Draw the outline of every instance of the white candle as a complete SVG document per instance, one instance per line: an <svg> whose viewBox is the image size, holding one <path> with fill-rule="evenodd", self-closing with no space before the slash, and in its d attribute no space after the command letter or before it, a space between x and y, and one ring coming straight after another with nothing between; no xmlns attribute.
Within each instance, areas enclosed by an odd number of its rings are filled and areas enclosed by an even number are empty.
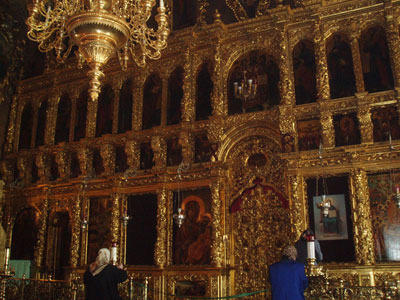
<svg viewBox="0 0 400 300"><path fill-rule="evenodd" d="M400 193L400 189L398 185L396 188L396 194L399 194Z"/></svg>
<svg viewBox="0 0 400 300"><path fill-rule="evenodd" d="M160 0L160 8L164 8L164 0Z"/></svg>
<svg viewBox="0 0 400 300"><path fill-rule="evenodd" d="M9 266L10 252L10 248L5 248L5 263L4 267L5 271L8 270Z"/></svg>
<svg viewBox="0 0 400 300"><path fill-rule="evenodd" d="M115 243L113 243L113 246L111 248L111 262L114 264L118 263L117 262L117 247Z"/></svg>
<svg viewBox="0 0 400 300"><path fill-rule="evenodd" d="M308 236L307 239L307 257L310 259L315 259L315 247L314 236Z"/></svg>

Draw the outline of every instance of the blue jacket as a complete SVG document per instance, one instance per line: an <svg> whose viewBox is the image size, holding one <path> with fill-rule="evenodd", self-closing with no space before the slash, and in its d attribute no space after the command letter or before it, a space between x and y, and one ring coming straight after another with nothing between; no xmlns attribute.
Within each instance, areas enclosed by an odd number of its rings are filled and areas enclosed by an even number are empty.
<svg viewBox="0 0 400 300"><path fill-rule="evenodd" d="M274 264L269 267L269 273L272 291L272 300L304 300L304 291L308 286L308 280L305 274L305 265L294 261L286 259Z"/></svg>

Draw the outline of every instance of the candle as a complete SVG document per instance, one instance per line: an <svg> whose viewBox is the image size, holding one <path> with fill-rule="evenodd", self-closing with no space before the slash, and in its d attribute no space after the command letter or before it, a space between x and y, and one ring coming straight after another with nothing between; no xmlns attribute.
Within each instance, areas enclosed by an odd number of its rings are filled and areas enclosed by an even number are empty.
<svg viewBox="0 0 400 300"><path fill-rule="evenodd" d="M164 0L160 0L160 8L164 8Z"/></svg>
<svg viewBox="0 0 400 300"><path fill-rule="evenodd" d="M7 271L9 267L10 250L10 248L6 247L8 248L5 248L5 262L4 267L5 271Z"/></svg>
<svg viewBox="0 0 400 300"><path fill-rule="evenodd" d="M112 264L116 264L117 262L117 245L116 243L112 243L111 252L111 260Z"/></svg>
<svg viewBox="0 0 400 300"><path fill-rule="evenodd" d="M399 194L400 192L400 188L398 185L396 188L396 194Z"/></svg>
<svg viewBox="0 0 400 300"><path fill-rule="evenodd" d="M308 235L307 238L307 257L310 259L315 259L315 247L314 236L312 235Z"/></svg>

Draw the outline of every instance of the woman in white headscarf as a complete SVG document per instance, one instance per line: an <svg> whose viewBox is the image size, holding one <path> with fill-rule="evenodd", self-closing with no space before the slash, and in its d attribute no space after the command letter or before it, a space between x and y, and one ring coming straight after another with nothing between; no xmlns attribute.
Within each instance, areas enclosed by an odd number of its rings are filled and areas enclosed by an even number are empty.
<svg viewBox="0 0 400 300"><path fill-rule="evenodd" d="M110 264L110 252L106 247L99 250L96 261L90 264L84 275L84 280L86 296L85 300L120 300L121 298L118 292L118 283L121 283L127 279L127 272L124 270L122 264L117 267Z"/></svg>

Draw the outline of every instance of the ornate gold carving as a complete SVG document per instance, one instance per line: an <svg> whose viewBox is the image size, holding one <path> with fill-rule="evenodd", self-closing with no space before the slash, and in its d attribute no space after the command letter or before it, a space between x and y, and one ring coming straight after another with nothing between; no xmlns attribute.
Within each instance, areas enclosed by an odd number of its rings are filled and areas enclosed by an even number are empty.
<svg viewBox="0 0 400 300"><path fill-rule="evenodd" d="M182 161L188 163L192 163L194 158L194 138L192 134L187 130L182 130L180 135L179 138L179 142L182 147Z"/></svg>
<svg viewBox="0 0 400 300"><path fill-rule="evenodd" d="M138 170L140 166L140 146L139 142L132 140L126 142L125 147L125 152L127 156L127 163L129 167L130 170Z"/></svg>
<svg viewBox="0 0 400 300"><path fill-rule="evenodd" d="M71 239L70 260L70 264L72 268L76 268L78 264L79 258L79 253L81 233L81 199L78 194L73 204L72 213L71 212L72 220L72 224L71 226L72 230Z"/></svg>
<svg viewBox="0 0 400 300"><path fill-rule="evenodd" d="M93 166L93 152L91 149L87 148L82 148L78 149L78 155L80 170L83 178L84 177L89 177L89 178L93 177L94 173Z"/></svg>
<svg viewBox="0 0 400 300"><path fill-rule="evenodd" d="M98 111L98 101L88 101L87 106L87 110L86 129L86 135L84 135L88 138L92 138L95 137L96 131L97 109Z"/></svg>
<svg viewBox="0 0 400 300"><path fill-rule="evenodd" d="M46 196L40 203L38 206L40 213L38 237L34 252L34 260L35 266L39 268L42 267L43 257L45 249L45 237L47 225L48 213L49 202L48 198L49 192L48 187L43 190Z"/></svg>
<svg viewBox="0 0 400 300"><path fill-rule="evenodd" d="M351 36L351 40L350 42L353 61L354 70L355 78L356 82L357 92L360 93L365 91L364 83L364 79L362 67L362 63L360 54L360 50L358 38L358 35L354 34ZM355 25L353 25L354 29Z"/></svg>
<svg viewBox="0 0 400 300"><path fill-rule="evenodd" d="M333 148L335 145L335 139L333 123L332 113L326 105L322 102L320 102L320 111L321 131L323 144L324 148Z"/></svg>
<svg viewBox="0 0 400 300"><path fill-rule="evenodd" d="M106 144L102 146L100 150L100 154L102 159L104 170L104 175L110 175L114 173L115 173L115 167L116 151L114 146L110 144Z"/></svg>
<svg viewBox="0 0 400 300"><path fill-rule="evenodd" d="M109 242L118 242L120 246L121 245L120 236L120 203L122 198L120 193L113 193L115 194L111 195L112 199L112 204L111 219L111 235L112 241ZM115 185L120 186L121 182L119 182Z"/></svg>
<svg viewBox="0 0 400 300"><path fill-rule="evenodd" d="M3 160L0 165L1 169L2 180L8 185L12 183L14 180L14 167L11 161L9 160Z"/></svg>
<svg viewBox="0 0 400 300"><path fill-rule="evenodd" d="M158 267L163 268L167 266L167 259L170 265L171 258L167 258L167 249L172 249L171 248L172 243L169 243L168 229L172 229L172 224L169 217L170 213L170 209L166 208L170 207L171 201L169 200L173 196L165 189L160 189L157 191L158 197L158 201L157 224L157 239L155 249L155 262ZM168 248L167 247L167 243L168 241Z"/></svg>
<svg viewBox="0 0 400 300"><path fill-rule="evenodd" d="M373 126L371 118L370 108L368 100L368 98L366 99L359 98L358 101L359 99L357 114L359 122L359 126L361 134L361 139L362 143L367 143L372 144L373 142ZM356 95L358 99L358 97L360 95Z"/></svg>
<svg viewBox="0 0 400 300"><path fill-rule="evenodd" d="M154 156L154 160L155 164L154 168L160 169L161 168L165 167L166 163L166 143L165 139L159 136L153 136L151 140L151 146L153 150Z"/></svg>
<svg viewBox="0 0 400 300"><path fill-rule="evenodd" d="M30 158L26 156L20 156L17 161L17 166L19 173L19 177L22 181L22 182L25 186L30 184L31 180L32 170L32 162Z"/></svg>
<svg viewBox="0 0 400 300"><path fill-rule="evenodd" d="M181 105L182 115L182 122L190 122L194 120L195 116L195 99L194 88L196 85L192 75L193 74L192 67L192 59L191 50L189 46L185 54L185 59L183 85L183 97Z"/></svg>
<svg viewBox="0 0 400 300"><path fill-rule="evenodd" d="M321 23L321 19L317 18L314 22L313 27L313 31L315 47L316 74L317 78L316 79L316 84L318 95L319 100L326 100L330 98L330 91L328 70L326 53L325 42L321 29L322 24Z"/></svg>
<svg viewBox="0 0 400 300"><path fill-rule="evenodd" d="M211 184L212 202L213 229L212 232L212 245L211 249L212 253L212 264L218 267L227 266L227 249L223 248L227 246L226 242L224 246L224 239L223 235L226 233L222 230L225 222L221 217L226 214L222 210L223 199L221 199L221 182L217 181Z"/></svg>
<svg viewBox="0 0 400 300"><path fill-rule="evenodd" d="M370 265L375 263L374 247L372 233L372 228L369 198L368 181L366 171L362 169L356 169L351 171L350 178L351 198L354 232L354 239L357 263L364 265Z"/></svg>
<svg viewBox="0 0 400 300"><path fill-rule="evenodd" d="M393 63L392 65L394 77L394 86L399 88L400 84L400 50L399 46L400 42L399 29L398 23L395 20L393 15L388 14L386 17L386 27L387 39L391 58Z"/></svg>
<svg viewBox="0 0 400 300"><path fill-rule="evenodd" d="M59 150L56 154L56 161L59 175L61 180L69 179L70 177L71 156L70 153L64 150L60 151Z"/></svg>
<svg viewBox="0 0 400 300"><path fill-rule="evenodd" d="M51 176L50 167L50 155L44 152L39 152L36 157L36 164L38 168L38 173L40 182L47 182L49 181Z"/></svg>
<svg viewBox="0 0 400 300"><path fill-rule="evenodd" d="M302 231L308 228L309 221L308 218L308 213L307 196L303 192L303 187L305 184L304 178L299 175L288 175L289 183L289 192L288 194L291 200L290 211L291 224L293 225L294 235L296 238L300 237Z"/></svg>

